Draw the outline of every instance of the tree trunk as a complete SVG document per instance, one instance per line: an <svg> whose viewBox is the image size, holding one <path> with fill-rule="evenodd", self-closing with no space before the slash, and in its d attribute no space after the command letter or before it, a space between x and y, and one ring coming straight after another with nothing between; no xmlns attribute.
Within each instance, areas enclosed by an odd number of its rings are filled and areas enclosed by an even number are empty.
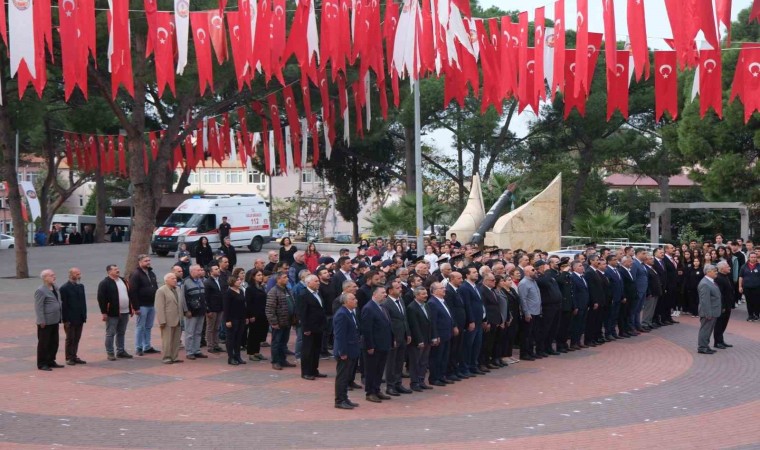
<svg viewBox="0 0 760 450"><path fill-rule="evenodd" d="M413 194L416 190L416 167L414 143L415 137L414 128L406 127L404 128L405 142L406 172L406 194Z"/></svg>
<svg viewBox="0 0 760 450"><path fill-rule="evenodd" d="M357 170L356 162L354 160L351 165L351 173L352 179L351 188L352 202L354 206L356 213L352 219L352 230L354 241L357 242L359 241L359 218L358 216L361 210L361 207L359 203L359 196L358 183L360 182Z"/></svg>
<svg viewBox="0 0 760 450"><path fill-rule="evenodd" d="M480 175L480 160L482 147L482 143L477 143L473 151L473 155L471 175L472 177L476 174Z"/></svg>
<svg viewBox="0 0 760 450"><path fill-rule="evenodd" d="M104 242L106 227L106 213L110 203L106 191L105 180L100 170L97 170L95 174L95 190L94 195L96 195L96 221L94 233L94 237L95 243L100 243ZM100 168L100 155L98 152L98 168Z"/></svg>
<svg viewBox="0 0 760 450"><path fill-rule="evenodd" d="M671 242L672 238L671 233L671 209L666 209L660 217L661 221L660 227L662 238L662 242ZM670 202L670 197L669 176L660 176L656 178L660 193L660 202Z"/></svg>
<svg viewBox="0 0 760 450"><path fill-rule="evenodd" d="M16 268L16 277L20 279L29 278L29 271L27 258L26 229L26 225L23 218L17 171L15 165L15 149L11 142L12 131L7 106L0 106L0 147L2 147L2 170L7 181L8 193L8 201L11 213L14 232L14 241ZM2 95L7 98L5 94Z"/></svg>
<svg viewBox="0 0 760 450"><path fill-rule="evenodd" d="M572 222L576 213L578 201L582 196L591 171L591 156L592 152L591 148L584 146L579 153L579 164L578 175L572 193L569 197L564 213L564 218L562 224L562 235L568 235L572 226Z"/></svg>
<svg viewBox="0 0 760 450"><path fill-rule="evenodd" d="M44 122L45 133L46 137L45 142L45 154L46 176L38 192L38 198L40 206L40 225L42 229L49 230L52 222L51 203L51 197L54 191L54 184L56 180L57 171L55 157L55 152L52 141L52 135L50 127L49 119L46 115Z"/></svg>
<svg viewBox="0 0 760 450"><path fill-rule="evenodd" d="M177 184L173 191L171 189L167 189L167 192L184 193L185 189L190 186L189 179L191 172L187 166L183 171L180 176Z"/></svg>

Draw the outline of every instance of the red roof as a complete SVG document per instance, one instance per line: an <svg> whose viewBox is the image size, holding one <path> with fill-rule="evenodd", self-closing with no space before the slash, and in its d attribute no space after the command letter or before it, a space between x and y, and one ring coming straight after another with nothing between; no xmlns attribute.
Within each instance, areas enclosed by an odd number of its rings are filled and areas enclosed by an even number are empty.
<svg viewBox="0 0 760 450"><path fill-rule="evenodd" d="M604 179L604 182L611 187L630 187L653 188L657 188L658 186L656 181L648 176L627 174L612 174ZM680 188L685 188L695 186L695 182L688 178L688 176L683 174L670 177L669 182L669 187Z"/></svg>

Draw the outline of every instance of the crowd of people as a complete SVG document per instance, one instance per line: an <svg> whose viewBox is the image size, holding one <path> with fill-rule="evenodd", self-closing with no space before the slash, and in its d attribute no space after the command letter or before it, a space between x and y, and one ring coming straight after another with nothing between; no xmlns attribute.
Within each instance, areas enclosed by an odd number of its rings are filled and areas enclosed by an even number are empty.
<svg viewBox="0 0 760 450"><path fill-rule="evenodd" d="M667 244L653 250L632 247L598 248L592 243L572 257L561 257L539 250L486 248L460 243L455 234L439 243L433 236L419 255L414 242L362 241L355 252L342 248L337 259L320 255L313 243L301 252L285 237L279 252L269 251L266 259L256 259L249 271L239 266L228 236L216 252L202 239L195 251L195 264L184 246L177 251L177 260L160 288L148 254L138 256L138 267L125 279L116 265L109 265L96 293L104 327L107 359L133 359L125 347L125 334L129 320L136 315L135 354L161 353L165 364L182 363L178 353L183 346L187 361L226 351L230 366L268 360L261 352L262 346L271 345L270 362L274 371L299 366L303 380L321 379L320 360L336 359L335 408L352 409L359 405L348 398L349 390L364 389L367 401L378 403L399 396L445 386L518 363L583 350L676 324L678 315L691 314L701 318L697 352L708 355L733 346L723 339L733 308L746 297L749 321L756 321L760 312L760 269L752 241L723 241L722 235L698 245L695 240L677 247ZM58 289L51 269L41 272L43 284L34 294L39 337L37 367L47 371L63 366L56 362L59 323L63 323L66 334L65 355L67 365L86 364L78 355L78 345L87 316L86 299L79 268L70 269L67 282ZM153 348L151 334L154 321L160 328L162 351ZM295 328L294 352L287 345Z"/></svg>

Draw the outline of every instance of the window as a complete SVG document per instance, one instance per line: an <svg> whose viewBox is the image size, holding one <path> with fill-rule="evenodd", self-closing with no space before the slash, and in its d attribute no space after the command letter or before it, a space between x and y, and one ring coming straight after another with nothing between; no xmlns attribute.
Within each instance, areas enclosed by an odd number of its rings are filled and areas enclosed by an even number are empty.
<svg viewBox="0 0 760 450"><path fill-rule="evenodd" d="M244 179L244 172L241 170L227 170L225 174L225 179L227 184L242 184Z"/></svg>
<svg viewBox="0 0 760 450"><path fill-rule="evenodd" d="M222 170L204 170L203 173L203 183L210 184L222 184Z"/></svg>
<svg viewBox="0 0 760 450"><path fill-rule="evenodd" d="M197 184L198 182L198 176L196 172L191 172L188 177L188 184L193 185Z"/></svg>
<svg viewBox="0 0 760 450"><path fill-rule="evenodd" d="M25 171L23 172L18 173L18 180L20 181L24 181L31 182L35 185L40 175L36 172Z"/></svg>
<svg viewBox="0 0 760 450"><path fill-rule="evenodd" d="M302 183L306 184L310 184L315 182L316 180L315 172L312 170L303 170L301 174L302 178Z"/></svg>
<svg viewBox="0 0 760 450"><path fill-rule="evenodd" d="M79 195L79 206L82 207L84 206L84 197L83 195Z"/></svg>
<svg viewBox="0 0 760 450"><path fill-rule="evenodd" d="M248 170L248 184L255 184L264 185L266 182L266 175L263 173L256 170Z"/></svg>

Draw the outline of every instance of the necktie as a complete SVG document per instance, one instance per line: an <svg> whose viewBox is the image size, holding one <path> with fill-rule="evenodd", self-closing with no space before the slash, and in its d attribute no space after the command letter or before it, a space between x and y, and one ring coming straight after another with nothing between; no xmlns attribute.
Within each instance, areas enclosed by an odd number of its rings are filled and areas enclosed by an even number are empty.
<svg viewBox="0 0 760 450"><path fill-rule="evenodd" d="M449 316L450 318L451 316L450 311L448 309L443 300L439 299L439 301Z"/></svg>
<svg viewBox="0 0 760 450"><path fill-rule="evenodd" d="M319 292L313 291L315 292L312 292L314 296L317 300L321 307L323 307L323 305L320 297L318 293Z"/></svg>
<svg viewBox="0 0 760 450"><path fill-rule="evenodd" d="M355 326L356 327L358 328L357 320L356 319L355 312L352 310L350 310L350 314L352 319Z"/></svg>
<svg viewBox="0 0 760 450"><path fill-rule="evenodd" d="M424 304L420 304L420 306L425 316L429 319L429 317L426 309L426 305Z"/></svg>
<svg viewBox="0 0 760 450"><path fill-rule="evenodd" d="M402 315L404 314L404 310L400 302L400 300L395 300L395 302L399 310L402 314Z"/></svg>

